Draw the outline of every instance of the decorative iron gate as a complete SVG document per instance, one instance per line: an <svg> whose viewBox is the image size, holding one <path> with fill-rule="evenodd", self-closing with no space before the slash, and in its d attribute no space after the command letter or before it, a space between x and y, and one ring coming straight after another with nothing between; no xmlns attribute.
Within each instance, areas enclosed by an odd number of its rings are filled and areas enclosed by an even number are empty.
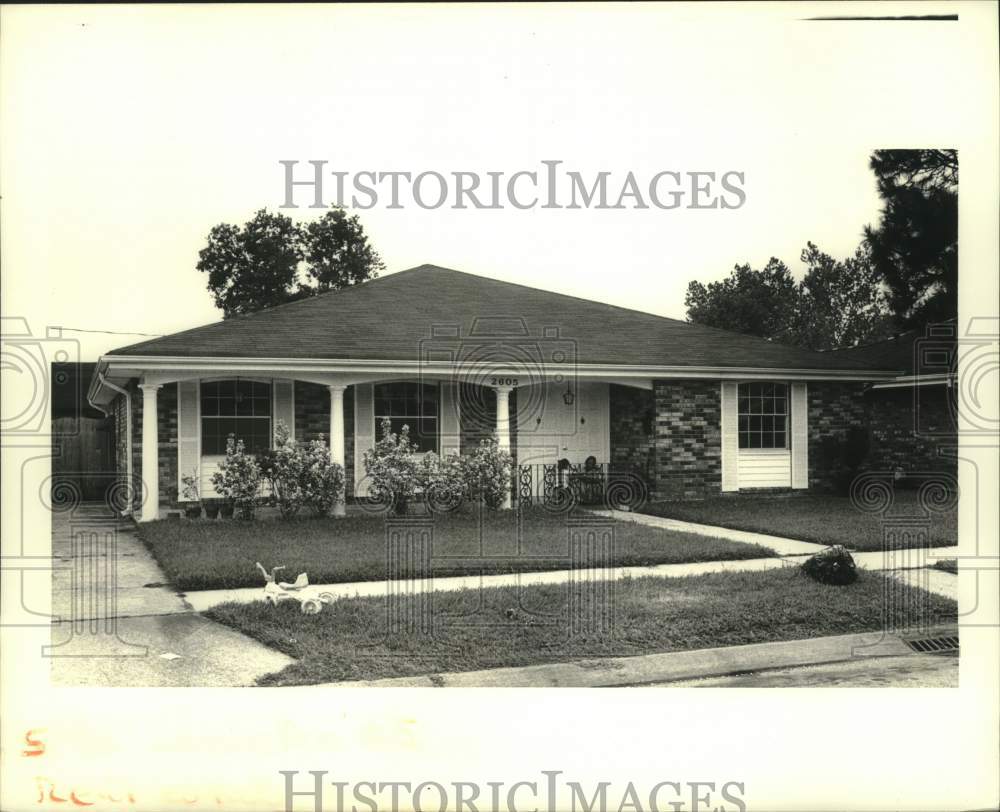
<svg viewBox="0 0 1000 812"><path fill-rule="evenodd" d="M515 494L520 505L537 505L556 510L567 509L574 506L609 507L636 510L644 504L648 495L646 477L636 471L614 471L609 463L600 463L588 465L574 464L536 464L518 465L516 471Z"/></svg>

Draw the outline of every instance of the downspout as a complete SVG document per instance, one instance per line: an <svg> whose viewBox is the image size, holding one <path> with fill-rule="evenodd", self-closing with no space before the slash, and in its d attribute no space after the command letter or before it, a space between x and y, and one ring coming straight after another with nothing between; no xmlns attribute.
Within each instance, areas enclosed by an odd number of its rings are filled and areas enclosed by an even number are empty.
<svg viewBox="0 0 1000 812"><path fill-rule="evenodd" d="M128 499L127 508L122 512L126 516L131 516L134 502L133 493L134 484L133 477L133 458L132 435L133 430L131 397L127 390L112 383L106 379L102 373L98 373L98 380L100 385L105 386L125 397L126 415L126 460L127 494ZM102 408L106 415L110 416L110 412L106 411Z"/></svg>

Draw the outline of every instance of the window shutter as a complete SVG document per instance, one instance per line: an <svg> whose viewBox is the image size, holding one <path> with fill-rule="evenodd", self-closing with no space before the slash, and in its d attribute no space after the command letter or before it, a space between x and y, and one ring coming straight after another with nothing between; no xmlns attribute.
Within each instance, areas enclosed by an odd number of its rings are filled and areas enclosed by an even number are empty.
<svg viewBox="0 0 1000 812"><path fill-rule="evenodd" d="M198 380L178 381L177 388L178 461L177 484L179 501L185 501L183 477L193 475L201 482L200 439L200 389ZM201 498L212 494L199 493Z"/></svg>
<svg viewBox="0 0 1000 812"><path fill-rule="evenodd" d="M807 386L805 382L791 384L790 411L791 428L790 433L792 481L792 488L799 489L807 489L809 485L808 478L808 407Z"/></svg>
<svg viewBox="0 0 1000 812"><path fill-rule="evenodd" d="M354 451L355 457L355 497L368 497L367 483L362 482L366 476L363 458L364 452L371 449L375 443L375 431L373 413L373 386L370 382L354 385L354 394L355 400L354 407L355 441Z"/></svg>
<svg viewBox="0 0 1000 812"><path fill-rule="evenodd" d="M273 379L272 384L273 401L272 420L272 439L276 436L276 430L279 419L288 428L290 440L295 438L294 389L294 380Z"/></svg>
<svg viewBox="0 0 1000 812"><path fill-rule="evenodd" d="M440 424L440 453L442 457L455 453L459 453L461 444L458 399L458 385L451 382L441 382L439 392Z"/></svg>
<svg viewBox="0 0 1000 812"><path fill-rule="evenodd" d="M739 487L738 466L739 455L738 434L738 383L725 381L721 383L721 491L726 492L738 491Z"/></svg>

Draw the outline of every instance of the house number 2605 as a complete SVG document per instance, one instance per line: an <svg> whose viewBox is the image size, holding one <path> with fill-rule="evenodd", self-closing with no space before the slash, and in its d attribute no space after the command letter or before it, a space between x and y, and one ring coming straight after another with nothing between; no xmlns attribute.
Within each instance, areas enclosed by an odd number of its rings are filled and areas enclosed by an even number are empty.
<svg viewBox="0 0 1000 812"><path fill-rule="evenodd" d="M518 378L512 377L491 377L491 386L507 386L518 387Z"/></svg>

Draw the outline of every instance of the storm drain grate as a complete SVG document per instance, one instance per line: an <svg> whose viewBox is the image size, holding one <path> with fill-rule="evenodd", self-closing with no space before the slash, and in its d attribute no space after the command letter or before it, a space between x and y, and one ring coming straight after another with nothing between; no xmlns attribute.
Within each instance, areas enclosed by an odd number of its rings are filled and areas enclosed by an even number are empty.
<svg viewBox="0 0 1000 812"><path fill-rule="evenodd" d="M908 640L904 641L914 652L925 653L954 652L959 650L959 640L957 636L947 636L942 637Z"/></svg>

